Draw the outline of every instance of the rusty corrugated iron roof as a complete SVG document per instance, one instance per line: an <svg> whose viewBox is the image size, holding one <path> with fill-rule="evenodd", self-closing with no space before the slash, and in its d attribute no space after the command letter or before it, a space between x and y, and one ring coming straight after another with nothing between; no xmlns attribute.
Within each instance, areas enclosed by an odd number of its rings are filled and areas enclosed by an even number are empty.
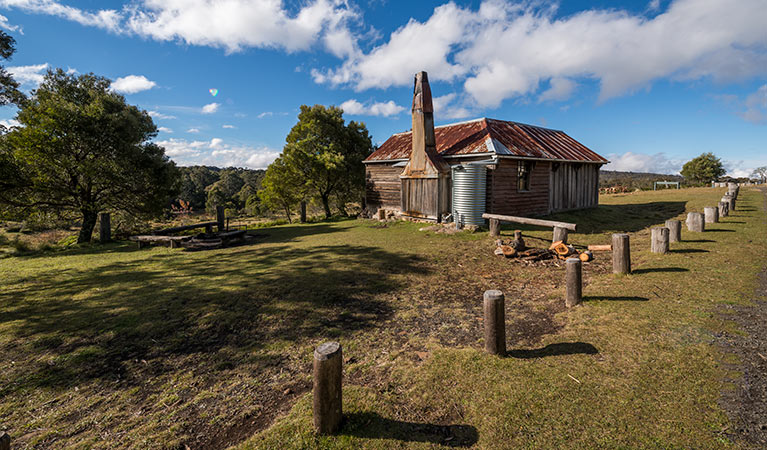
<svg viewBox="0 0 767 450"><path fill-rule="evenodd" d="M494 153L499 155L516 156L526 158L607 163L607 160L575 140L562 131L550 129L509 121L481 118L475 120L436 127L435 132L437 152L444 157L463 155ZM366 162L400 160L408 159L411 151L411 131L393 135L365 160Z"/></svg>

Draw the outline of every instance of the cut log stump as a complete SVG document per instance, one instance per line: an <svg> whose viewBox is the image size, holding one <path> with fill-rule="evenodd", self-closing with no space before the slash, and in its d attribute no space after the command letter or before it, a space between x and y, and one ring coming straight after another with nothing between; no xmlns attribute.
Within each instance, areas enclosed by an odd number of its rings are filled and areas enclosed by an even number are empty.
<svg viewBox="0 0 767 450"><path fill-rule="evenodd" d="M570 308L581 303L582 299L582 263L580 259L576 258L568 258L566 262L566 307Z"/></svg>
<svg viewBox="0 0 767 450"><path fill-rule="evenodd" d="M689 231L696 232L701 232L705 231L705 224L704 217L702 213L694 212L689 212L687 219L687 226Z"/></svg>
<svg viewBox="0 0 767 450"><path fill-rule="evenodd" d="M504 294L499 290L489 290L484 292L483 299L484 325L484 329L485 351L492 354L502 356L506 355L505 328L505 301Z"/></svg>
<svg viewBox="0 0 767 450"><path fill-rule="evenodd" d="M342 348L338 342L328 342L320 345L315 349L313 367L313 420L316 431L321 434L333 434L339 429L342 419Z"/></svg>
<svg viewBox="0 0 767 450"><path fill-rule="evenodd" d="M718 208L716 207L704 207L704 211L705 223L718 223L719 219Z"/></svg>
<svg viewBox="0 0 767 450"><path fill-rule="evenodd" d="M668 253L669 249L669 229L664 227L654 227L651 231L651 252L655 253L659 253L663 254Z"/></svg>
<svg viewBox="0 0 767 450"><path fill-rule="evenodd" d="M612 234L613 262L613 273L618 274L627 274L631 273L630 244L628 234L619 233L619 234Z"/></svg>
<svg viewBox="0 0 767 450"><path fill-rule="evenodd" d="M568 235L568 229L563 227L555 226L553 229L553 237L552 242L561 242L567 245Z"/></svg>
<svg viewBox="0 0 767 450"><path fill-rule="evenodd" d="M676 243L681 242L681 221L677 220L668 220L665 222L665 226L669 231L669 243Z"/></svg>

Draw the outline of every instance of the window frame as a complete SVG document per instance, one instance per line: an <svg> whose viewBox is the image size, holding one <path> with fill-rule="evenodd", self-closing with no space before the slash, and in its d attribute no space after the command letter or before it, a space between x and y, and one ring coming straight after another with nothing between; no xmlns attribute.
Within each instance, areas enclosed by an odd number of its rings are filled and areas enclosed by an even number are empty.
<svg viewBox="0 0 767 450"><path fill-rule="evenodd" d="M535 166L535 161L527 161L522 160L518 161L517 180L517 192L531 192L532 188L531 183L531 176Z"/></svg>

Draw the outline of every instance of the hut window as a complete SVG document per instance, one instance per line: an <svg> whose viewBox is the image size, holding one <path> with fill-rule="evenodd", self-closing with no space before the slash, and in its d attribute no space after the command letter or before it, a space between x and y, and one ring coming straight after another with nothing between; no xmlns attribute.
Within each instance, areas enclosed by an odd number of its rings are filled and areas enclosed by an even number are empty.
<svg viewBox="0 0 767 450"><path fill-rule="evenodd" d="M520 161L518 164L518 191L530 191L530 180L532 171L534 166L534 162L524 161Z"/></svg>

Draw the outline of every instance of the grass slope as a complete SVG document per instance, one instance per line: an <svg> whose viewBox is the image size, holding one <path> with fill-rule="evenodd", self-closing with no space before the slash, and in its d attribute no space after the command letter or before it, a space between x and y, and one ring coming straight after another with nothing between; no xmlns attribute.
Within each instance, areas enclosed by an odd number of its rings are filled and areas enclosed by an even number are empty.
<svg viewBox="0 0 767 450"><path fill-rule="evenodd" d="M493 245L485 233L448 236L418 231L418 224L396 223L383 227L360 220L265 229L258 245L195 253L159 248L138 251L124 244L58 253L42 253L0 260L0 417L17 444L47 448L220 448L230 444L245 448L378 448L476 445L485 448L597 447L734 448L723 433L729 422L716 404L730 374L723 364L729 361L713 343L714 333L736 327L715 311L718 303L741 303L753 293L757 274L767 263L766 224L761 192L742 188L738 211L703 234L686 233L670 255L649 253L649 226L716 203L722 190L701 188L605 196L599 209L555 216L579 223L579 233L570 236L574 244L608 243L613 231L630 231L634 275L610 275L608 253L584 267L586 303L569 311L562 308L564 267L526 266L492 256ZM313 346L332 338L344 344L346 425L338 436L315 437L311 425L310 366ZM506 292L509 358L496 358L482 353L481 293L494 287ZM527 229L528 244L542 246L551 232Z"/></svg>

